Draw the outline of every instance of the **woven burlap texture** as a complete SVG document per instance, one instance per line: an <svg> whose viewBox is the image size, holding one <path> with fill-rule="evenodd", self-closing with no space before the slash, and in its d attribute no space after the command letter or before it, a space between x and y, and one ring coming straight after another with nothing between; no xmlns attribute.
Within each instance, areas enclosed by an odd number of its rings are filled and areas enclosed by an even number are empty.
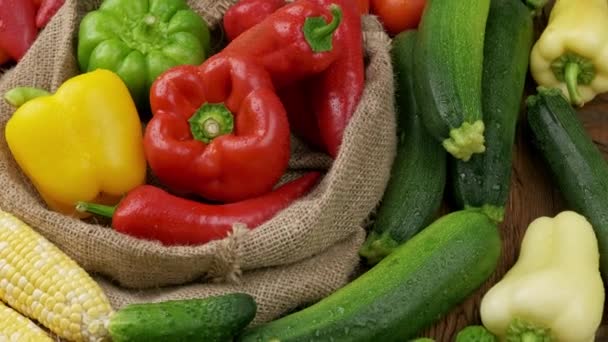
<svg viewBox="0 0 608 342"><path fill-rule="evenodd" d="M158 243L135 239L116 232L108 227L68 217L49 210L13 160L3 134L0 143L0 207L14 214L29 224L73 258L88 271L96 275L116 308L128 303L208 296L212 294L241 291L252 294L259 304L256 322L269 320L291 308L319 299L345 284L358 263L357 251L365 236L362 225L381 198L388 180L396 146L392 67L389 54L390 40L374 17L364 17L364 40L367 60L366 85L362 100L347 129L339 156L333 162L325 155L312 152L294 138L287 180L308 169L322 169L325 173L323 179L312 192L253 231L236 230L232 237L195 247L165 247ZM74 56L79 23L85 13L98 7L101 1L67 0L19 64L5 73L0 80L0 94L16 86L38 87L53 91L67 79L80 73ZM214 28L221 23L222 14L235 1L193 0L188 3ZM14 109L2 101L0 105L0 121L2 132ZM208 278L221 279L228 276L232 281L212 282Z"/></svg>

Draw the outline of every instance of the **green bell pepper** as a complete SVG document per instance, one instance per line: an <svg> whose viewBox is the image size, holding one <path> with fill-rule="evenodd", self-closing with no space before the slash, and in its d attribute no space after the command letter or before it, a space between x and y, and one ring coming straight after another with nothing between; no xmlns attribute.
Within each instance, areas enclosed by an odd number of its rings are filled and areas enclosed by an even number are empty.
<svg viewBox="0 0 608 342"><path fill-rule="evenodd" d="M140 112L149 112L149 91L152 84L159 75L171 67L184 64L197 65L201 64L209 54L210 36L209 28L203 18L193 11L184 0L105 0L97 10L88 13L80 23L78 38L78 60L81 71L86 72L101 69L111 70L120 76L127 86Z"/></svg>

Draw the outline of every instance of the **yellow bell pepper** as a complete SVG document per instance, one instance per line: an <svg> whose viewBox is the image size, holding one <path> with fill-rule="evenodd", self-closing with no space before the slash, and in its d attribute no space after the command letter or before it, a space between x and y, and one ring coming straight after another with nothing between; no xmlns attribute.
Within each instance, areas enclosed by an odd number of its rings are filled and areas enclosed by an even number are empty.
<svg viewBox="0 0 608 342"><path fill-rule="evenodd" d="M518 260L501 281L494 285L483 297L480 310L482 321L485 327L504 341L525 341L582 342L593 341L594 335L602 320L605 296L603 284L599 269L599 255L597 239L591 225L583 216L571 211L564 211L553 218L545 217L538 218L530 224L524 236Z"/></svg>
<svg viewBox="0 0 608 342"><path fill-rule="evenodd" d="M572 104L582 106L597 95L608 91L608 0L557 0L551 12L547 26L534 46L531 53L530 64L531 73L537 83L542 86L560 88Z"/></svg>
<svg viewBox="0 0 608 342"><path fill-rule="evenodd" d="M126 86L120 78L112 72L101 69L71 78L61 85L54 95L34 88L17 88L6 93L5 100L18 108L6 124L5 135L9 148L19 166L51 209L74 217L85 217L74 209L77 201L101 202L111 205L116 204L126 192L145 182L146 164L143 147L142 126L133 100Z"/></svg>

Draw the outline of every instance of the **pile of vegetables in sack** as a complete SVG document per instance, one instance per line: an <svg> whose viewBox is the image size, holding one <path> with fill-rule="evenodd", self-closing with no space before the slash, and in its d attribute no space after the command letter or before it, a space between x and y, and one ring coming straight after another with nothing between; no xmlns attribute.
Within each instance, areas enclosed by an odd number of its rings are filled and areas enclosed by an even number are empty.
<svg viewBox="0 0 608 342"><path fill-rule="evenodd" d="M600 60L608 55L596 49L608 27L608 3L604 0L556 0L548 24L535 43L533 15L545 9L545 1L494 0L403 2L332 0L191 0L43 1L36 15L34 1L0 3L0 17L5 18L9 7L30 25L38 37L22 43L23 54L14 53L12 43L0 34L0 49L14 60L0 80L0 118L4 132L0 153L0 279L0 339L50 341L54 336L67 341L407 341L415 338L475 292L495 272L502 250L499 224L504 220L511 176L512 152L528 69L540 88L526 100L527 123L571 210L531 222L523 238L519 258L509 272L484 295L479 309L483 325L469 326L455 335L455 341L591 341L601 322L605 299L602 276L608 274L608 222L606 218L608 166L577 118L573 106L581 106L608 89ZM458 207L456 211L437 216L448 191ZM371 267L352 280L361 256Z"/></svg>

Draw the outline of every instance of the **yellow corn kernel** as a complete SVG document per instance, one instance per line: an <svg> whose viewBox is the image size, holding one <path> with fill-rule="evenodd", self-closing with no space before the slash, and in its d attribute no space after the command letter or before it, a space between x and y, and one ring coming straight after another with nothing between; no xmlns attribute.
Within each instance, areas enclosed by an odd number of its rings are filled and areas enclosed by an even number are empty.
<svg viewBox="0 0 608 342"><path fill-rule="evenodd" d="M0 299L21 313L34 319L60 337L72 341L99 341L108 340L107 323L113 311L107 298L96 282L73 260L23 222L12 215L0 210Z"/></svg>
<svg viewBox="0 0 608 342"><path fill-rule="evenodd" d="M15 342L54 342L43 330L28 319L12 309L6 306L0 302L0 341Z"/></svg>

